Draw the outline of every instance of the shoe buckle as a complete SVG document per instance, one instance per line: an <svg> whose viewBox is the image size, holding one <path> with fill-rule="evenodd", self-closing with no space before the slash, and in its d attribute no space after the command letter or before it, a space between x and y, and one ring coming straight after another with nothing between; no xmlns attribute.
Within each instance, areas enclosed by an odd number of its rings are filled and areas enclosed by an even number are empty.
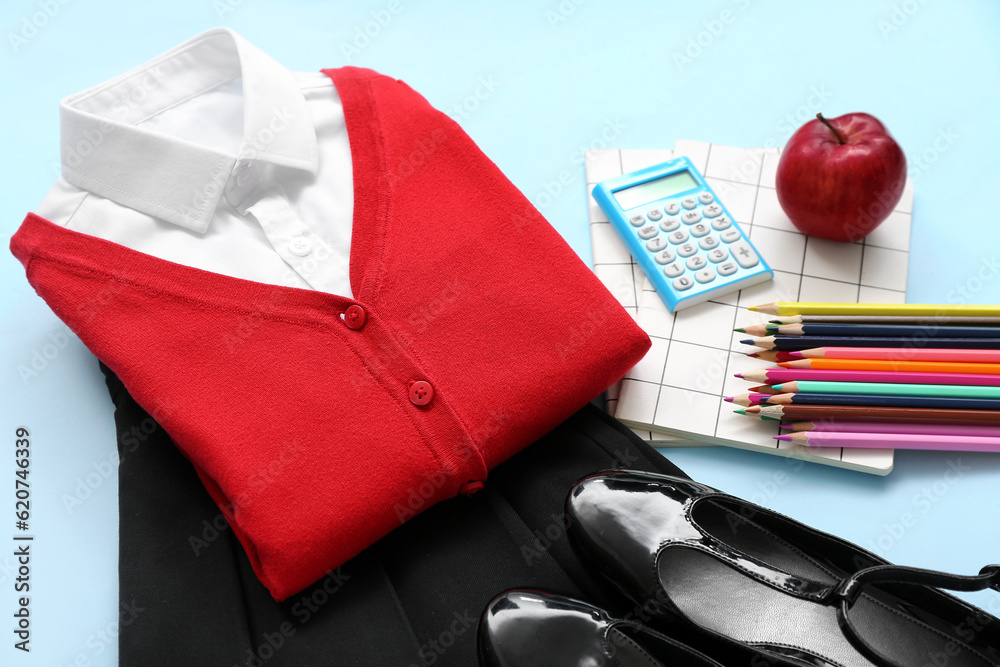
<svg viewBox="0 0 1000 667"><path fill-rule="evenodd" d="M987 587L1000 592L1000 565L994 564L985 566L979 571L979 576L983 577L987 577L988 581Z"/></svg>

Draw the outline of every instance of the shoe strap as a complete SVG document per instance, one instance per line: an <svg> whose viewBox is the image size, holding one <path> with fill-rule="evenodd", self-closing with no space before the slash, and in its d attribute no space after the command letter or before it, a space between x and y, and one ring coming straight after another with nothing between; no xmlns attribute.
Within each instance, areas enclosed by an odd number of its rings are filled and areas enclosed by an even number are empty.
<svg viewBox="0 0 1000 667"><path fill-rule="evenodd" d="M830 591L825 602L837 606L838 622L846 637L854 647L871 660L883 667L902 667L896 662L867 643L858 631L849 612L867 584L892 583L912 584L942 589L968 592L992 589L1000 592L1000 565L987 565L976 575L966 576L925 569L892 565L880 565L862 569L844 579Z"/></svg>
<svg viewBox="0 0 1000 667"><path fill-rule="evenodd" d="M879 565L860 570L842 581L830 591L830 600L838 602L843 601L847 603L848 608L853 605L865 585L881 583L900 583L913 584L958 591L973 592L992 588L1000 593L1000 565L988 565L982 568L978 575L966 576L925 569L892 565Z"/></svg>

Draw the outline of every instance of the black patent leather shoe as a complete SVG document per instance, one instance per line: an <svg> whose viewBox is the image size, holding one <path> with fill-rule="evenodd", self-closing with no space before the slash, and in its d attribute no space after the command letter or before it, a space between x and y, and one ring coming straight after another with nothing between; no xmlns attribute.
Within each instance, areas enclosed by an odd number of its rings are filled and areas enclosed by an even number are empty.
<svg viewBox="0 0 1000 667"><path fill-rule="evenodd" d="M575 547L627 595L657 610L652 623L688 626L720 641L748 644L778 660L843 667L995 667L1000 664L1000 621L987 613L939 590L1000 590L1000 566L987 566L979 575L968 577L895 566L852 544L781 515L689 480L642 472L619 471L595 474L576 483L567 500L570 536Z"/></svg>
<svg viewBox="0 0 1000 667"><path fill-rule="evenodd" d="M602 609L574 599L535 591L515 590L501 594L490 603L483 614L479 627L478 641L480 666L485 667L667 667L679 666L702 667L723 667L716 662L675 640L635 622L612 618Z"/></svg>

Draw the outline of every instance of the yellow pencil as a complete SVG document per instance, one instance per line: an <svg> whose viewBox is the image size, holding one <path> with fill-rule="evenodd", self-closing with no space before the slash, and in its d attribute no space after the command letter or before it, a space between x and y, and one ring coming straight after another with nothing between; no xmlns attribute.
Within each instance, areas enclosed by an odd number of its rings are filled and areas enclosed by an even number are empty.
<svg viewBox="0 0 1000 667"><path fill-rule="evenodd" d="M772 315L812 315L816 314L839 315L887 315L956 316L992 317L1000 316L1000 305L973 305L852 303L792 302L777 302L750 307L749 310Z"/></svg>

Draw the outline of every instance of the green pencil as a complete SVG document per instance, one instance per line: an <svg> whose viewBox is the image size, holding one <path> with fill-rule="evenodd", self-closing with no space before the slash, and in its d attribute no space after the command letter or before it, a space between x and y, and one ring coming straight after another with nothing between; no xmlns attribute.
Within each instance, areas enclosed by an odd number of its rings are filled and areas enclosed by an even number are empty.
<svg viewBox="0 0 1000 667"><path fill-rule="evenodd" d="M975 386L928 384L877 383L863 382L793 381L772 386L778 392L799 393L860 394L961 398L1000 398L1000 386Z"/></svg>

